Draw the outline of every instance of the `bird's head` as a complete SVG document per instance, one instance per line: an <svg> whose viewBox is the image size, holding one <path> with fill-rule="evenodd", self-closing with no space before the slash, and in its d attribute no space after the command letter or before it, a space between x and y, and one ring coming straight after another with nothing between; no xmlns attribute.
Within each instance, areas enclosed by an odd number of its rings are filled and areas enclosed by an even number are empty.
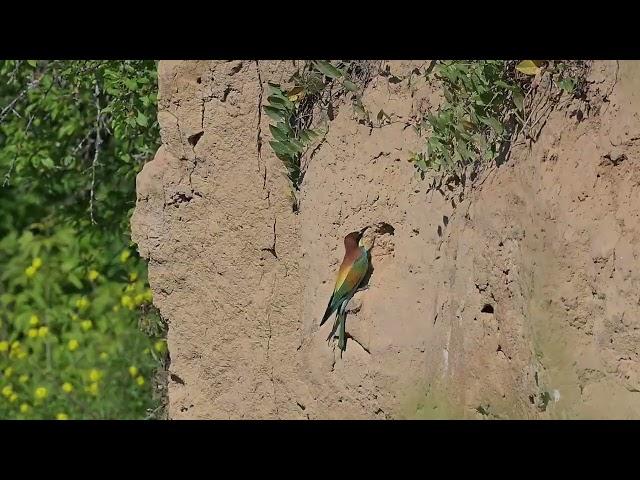
<svg viewBox="0 0 640 480"><path fill-rule="evenodd" d="M347 235L344 240L346 250L347 249L354 248L358 247L363 236L365 232L369 227L367 226L360 230L352 232Z"/></svg>

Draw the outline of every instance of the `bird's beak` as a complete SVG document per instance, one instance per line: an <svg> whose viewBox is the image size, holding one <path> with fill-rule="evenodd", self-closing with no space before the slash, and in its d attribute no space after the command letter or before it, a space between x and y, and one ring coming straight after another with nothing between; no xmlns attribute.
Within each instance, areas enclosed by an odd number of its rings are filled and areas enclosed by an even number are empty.
<svg viewBox="0 0 640 480"><path fill-rule="evenodd" d="M359 233L361 237L365 232L366 230L370 228L369 226L366 226L362 229L361 229Z"/></svg>

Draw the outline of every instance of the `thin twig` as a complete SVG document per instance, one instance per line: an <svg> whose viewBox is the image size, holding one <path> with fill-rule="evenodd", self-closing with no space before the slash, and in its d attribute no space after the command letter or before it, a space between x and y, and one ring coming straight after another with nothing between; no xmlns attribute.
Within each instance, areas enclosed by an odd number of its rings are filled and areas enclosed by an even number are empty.
<svg viewBox="0 0 640 480"><path fill-rule="evenodd" d="M96 167L98 160L102 141L100 128L101 116L101 109L99 100L100 90L96 78L96 83L94 92L96 103L97 112L96 121L96 136L94 154L91 170L92 168L92 175L90 197L90 216L92 225L96 223L93 215L94 209L95 185L95 179Z"/></svg>
<svg viewBox="0 0 640 480"><path fill-rule="evenodd" d="M85 136L78 144L77 146L73 148L71 153L74 155L81 149L85 142L86 141L90 138L93 132L94 131L89 131Z"/></svg>
<svg viewBox="0 0 640 480"><path fill-rule="evenodd" d="M7 85L11 85L14 81L17 75L19 68L23 61L19 60L17 60L14 66L14 68L7 81Z"/></svg>
<svg viewBox="0 0 640 480"><path fill-rule="evenodd" d="M0 112L0 124L9 113L9 112L13 111L15 104L30 91L38 86L42 77L42 76L36 79L32 79L26 87Z"/></svg>
<svg viewBox="0 0 640 480"><path fill-rule="evenodd" d="M9 112L14 111L14 107L16 103L30 91L39 86L40 83L45 74L44 75L44 71L38 78L35 78L35 72L32 76L30 81L26 87L6 106L2 110L0 113L0 124ZM47 64L48 67L54 66L58 61L52 61ZM14 75L12 72L11 81ZM50 86L49 90L52 88Z"/></svg>

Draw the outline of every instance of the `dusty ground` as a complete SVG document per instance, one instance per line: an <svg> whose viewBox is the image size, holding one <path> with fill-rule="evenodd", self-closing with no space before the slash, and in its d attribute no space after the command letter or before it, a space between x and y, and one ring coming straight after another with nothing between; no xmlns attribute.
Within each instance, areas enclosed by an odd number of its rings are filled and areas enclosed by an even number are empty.
<svg viewBox="0 0 640 480"><path fill-rule="evenodd" d="M160 112L163 146L138 177L138 203L132 223L133 237L148 262L155 303L169 322L170 418L638 418L640 414L639 220L640 62L594 62L588 100L552 114L535 145L518 147L508 163L489 172L480 187L446 196L428 190L407 159L421 141L406 121L438 105L439 94L417 77L392 85L383 77L376 77L365 90L364 103L373 113L382 108L393 117L390 125L374 129L355 123L350 107L339 108L325 142L312 159L300 191L300 214L293 213L283 168L269 147L268 118L258 110L267 81L282 82L294 70L293 62L160 62ZM373 224L390 226L376 234L370 288L353 299L346 329L352 337L342 358L325 341L331 321L318 328L343 252L342 237L352 230ZM402 77L426 62L388 62L392 72Z"/></svg>

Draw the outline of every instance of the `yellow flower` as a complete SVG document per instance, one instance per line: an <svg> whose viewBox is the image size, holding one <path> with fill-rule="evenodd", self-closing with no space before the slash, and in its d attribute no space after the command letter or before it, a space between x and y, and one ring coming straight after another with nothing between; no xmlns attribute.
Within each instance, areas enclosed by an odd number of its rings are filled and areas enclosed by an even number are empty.
<svg viewBox="0 0 640 480"><path fill-rule="evenodd" d="M38 329L34 328L32 328L28 330L28 337L30 338L34 338L38 336Z"/></svg>
<svg viewBox="0 0 640 480"><path fill-rule="evenodd" d="M48 390L44 387L39 387L35 389L35 397L38 399L42 399L46 398L48 394Z"/></svg>
<svg viewBox="0 0 640 480"><path fill-rule="evenodd" d="M112 308L113 312L118 312L120 310L120 306L118 305L114 305Z"/></svg>
<svg viewBox="0 0 640 480"><path fill-rule="evenodd" d="M91 281L95 281L99 276L100 275L98 271L91 269L88 273L88 279Z"/></svg>
<svg viewBox="0 0 640 480"><path fill-rule="evenodd" d="M4 371L4 375L6 378L10 378L13 373L13 368L11 367L7 367Z"/></svg>
<svg viewBox="0 0 640 480"><path fill-rule="evenodd" d="M76 308L80 310L83 310L89 307L90 303L88 299L84 296L75 301Z"/></svg>
<svg viewBox="0 0 640 480"><path fill-rule="evenodd" d="M85 331L87 331L91 329L93 325L91 320L85 320L81 322L81 328Z"/></svg>
<svg viewBox="0 0 640 480"><path fill-rule="evenodd" d="M101 352L100 355L100 359L103 360L107 360L109 356L107 352Z"/></svg>
<svg viewBox="0 0 640 480"><path fill-rule="evenodd" d="M79 345L79 344L78 340L74 339L70 339L67 345L67 346L70 352L71 351L72 352L78 349Z"/></svg>
<svg viewBox="0 0 640 480"><path fill-rule="evenodd" d="M70 317L72 321L77 321L79 319L78 315L74 314L73 315L72 313Z"/></svg>
<svg viewBox="0 0 640 480"><path fill-rule="evenodd" d="M130 257L131 253L127 248L125 251L124 249L120 255L120 259L121 263L126 263L126 262Z"/></svg>
<svg viewBox="0 0 640 480"><path fill-rule="evenodd" d="M70 393L72 392L74 388L72 384L68 382L64 382L62 386L62 390L66 393Z"/></svg>
<svg viewBox="0 0 640 480"><path fill-rule="evenodd" d="M157 352L162 353L166 350L166 341L162 340L158 340L154 345L154 348Z"/></svg>
<svg viewBox="0 0 640 480"><path fill-rule="evenodd" d="M14 393L9 397L9 401L12 403L16 402L18 399L18 395L15 393Z"/></svg>
<svg viewBox="0 0 640 480"><path fill-rule="evenodd" d="M143 351L143 354L148 354L146 355L150 354L150 350L149 348L145 348Z"/></svg>
<svg viewBox="0 0 640 480"><path fill-rule="evenodd" d="M134 298L134 303L137 305L139 305L143 303L144 301L144 295L142 294L136 294Z"/></svg>
<svg viewBox="0 0 640 480"><path fill-rule="evenodd" d="M3 388L1 391L2 395L8 398L14 393L11 385L8 385L4 387Z"/></svg>
<svg viewBox="0 0 640 480"><path fill-rule="evenodd" d="M19 380L20 383L26 383L29 379L29 375L25 374L21 374L23 375L20 375Z"/></svg>
<svg viewBox="0 0 640 480"><path fill-rule="evenodd" d="M56 415L56 419L59 420L68 420L69 418L69 416L67 414L63 413L59 413Z"/></svg>
<svg viewBox="0 0 640 480"><path fill-rule="evenodd" d="M17 358L20 359L24 359L27 355L27 353L23 351L21 351L17 353Z"/></svg>
<svg viewBox="0 0 640 480"><path fill-rule="evenodd" d="M93 395L97 395L99 390L99 388L98 383L92 383L89 387L85 389L87 392Z"/></svg>
<svg viewBox="0 0 640 480"><path fill-rule="evenodd" d="M28 404L24 403L20 405L20 412L24 414L28 413L30 411L30 407Z"/></svg>
<svg viewBox="0 0 640 480"><path fill-rule="evenodd" d="M89 378L92 382L98 382L102 377L102 372L96 369L93 369L90 371Z"/></svg>
<svg viewBox="0 0 640 480"><path fill-rule="evenodd" d="M121 297L121 302L122 306L126 307L130 309L133 309L135 306L132 299L129 295L125 295Z"/></svg>
<svg viewBox="0 0 640 480"><path fill-rule="evenodd" d="M146 289L143 294L144 298L147 302L151 302L153 298L151 289Z"/></svg>
<svg viewBox="0 0 640 480"><path fill-rule="evenodd" d="M136 281L138 277L138 273L136 272L131 272L129 276L129 280L130 282L134 282Z"/></svg>
<svg viewBox="0 0 640 480"><path fill-rule="evenodd" d="M143 386L145 384L145 380L142 376L138 376L136 379L136 383L140 386Z"/></svg>
<svg viewBox="0 0 640 480"><path fill-rule="evenodd" d="M0 352L4 352L8 350L9 346L8 342L6 341L0 341Z"/></svg>
<svg viewBox="0 0 640 480"><path fill-rule="evenodd" d="M14 341L13 343L12 341L11 348L13 350L19 350L20 348L20 342L18 341Z"/></svg>
<svg viewBox="0 0 640 480"><path fill-rule="evenodd" d="M35 267L31 266L30 266L25 269L25 275L29 278L31 278L36 274L37 270Z"/></svg>
<svg viewBox="0 0 640 480"><path fill-rule="evenodd" d="M49 332L49 328L45 326L41 326L38 331L38 336L41 337L45 337Z"/></svg>
<svg viewBox="0 0 640 480"><path fill-rule="evenodd" d="M34 327L38 325L39 323L39 319L37 315L33 314L34 315L31 315L29 322L30 325Z"/></svg>
<svg viewBox="0 0 640 480"><path fill-rule="evenodd" d="M125 292L129 292L128 293L135 291L136 287L135 284L128 284L125 288Z"/></svg>
<svg viewBox="0 0 640 480"><path fill-rule="evenodd" d="M128 370L130 374L132 377L136 377L138 373L138 368L134 366L130 366Z"/></svg>
<svg viewBox="0 0 640 480"><path fill-rule="evenodd" d="M36 257L32 262L32 266L36 269L39 269L43 264L43 262L41 258L40 257Z"/></svg>

